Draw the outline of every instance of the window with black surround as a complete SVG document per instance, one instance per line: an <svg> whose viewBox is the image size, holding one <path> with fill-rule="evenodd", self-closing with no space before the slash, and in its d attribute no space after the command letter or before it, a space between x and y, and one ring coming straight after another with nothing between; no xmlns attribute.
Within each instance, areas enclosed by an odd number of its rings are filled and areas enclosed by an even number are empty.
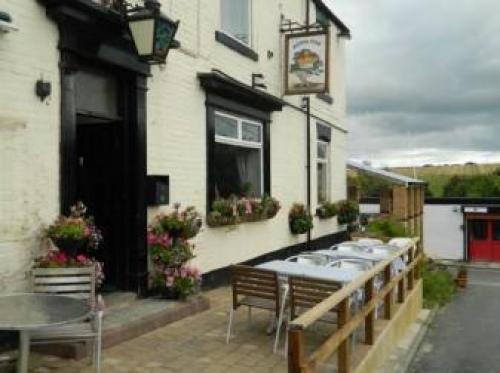
<svg viewBox="0 0 500 373"><path fill-rule="evenodd" d="M324 125L317 123L317 143L316 147L317 175L317 201L319 204L327 202L330 200L330 151L331 133L331 129Z"/></svg>
<svg viewBox="0 0 500 373"><path fill-rule="evenodd" d="M220 29L215 32L215 39L222 44L236 52L254 61L258 61L259 57L257 53L251 48L252 40L252 0L220 0L220 15L221 19L220 24Z"/></svg>
<svg viewBox="0 0 500 373"><path fill-rule="evenodd" d="M270 135L271 113L282 109L283 104L282 100L268 93L255 89L232 78L218 71L208 73L199 73L198 78L206 93L207 137L207 207L209 211L213 201L217 198L226 198L232 195L240 196L249 195L261 197L265 194L270 195L271 166L270 161Z"/></svg>
<svg viewBox="0 0 500 373"><path fill-rule="evenodd" d="M215 111L214 116L215 132L214 155L213 164L215 172L214 179L215 198L227 198L234 195L239 197L244 196L261 197L264 189L263 162L263 152L262 123L248 118L221 111Z"/></svg>
<svg viewBox="0 0 500 373"><path fill-rule="evenodd" d="M251 0L221 0L221 28L224 33L236 39L240 42L248 46L252 45L251 44Z"/></svg>

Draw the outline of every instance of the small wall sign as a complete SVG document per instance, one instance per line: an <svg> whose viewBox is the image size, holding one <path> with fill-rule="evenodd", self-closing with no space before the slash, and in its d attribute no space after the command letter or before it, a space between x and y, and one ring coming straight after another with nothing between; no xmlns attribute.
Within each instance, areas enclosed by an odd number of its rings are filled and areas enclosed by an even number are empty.
<svg viewBox="0 0 500 373"><path fill-rule="evenodd" d="M293 34L287 34L285 37L285 46L286 50L285 57L285 95L292 95L318 93L328 93L329 89L329 36L328 29L324 31L316 31Z"/></svg>
<svg viewBox="0 0 500 373"><path fill-rule="evenodd" d="M488 208L486 207L468 206L469 207L464 207L464 212L467 213L488 213Z"/></svg>

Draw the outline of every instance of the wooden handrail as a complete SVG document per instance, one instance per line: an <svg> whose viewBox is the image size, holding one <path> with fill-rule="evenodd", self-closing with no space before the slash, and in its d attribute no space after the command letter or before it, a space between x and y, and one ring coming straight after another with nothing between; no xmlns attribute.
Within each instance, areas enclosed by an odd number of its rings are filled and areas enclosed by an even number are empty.
<svg viewBox="0 0 500 373"><path fill-rule="evenodd" d="M377 295L364 305L343 327L339 329L322 344L309 358L307 363L310 370L315 366L325 361L331 355L331 351L336 349L342 341L348 338L350 334L356 330L370 312L382 301L386 294L390 292L403 278L409 270L417 264L417 260L416 260L408 266L408 270L400 273L396 276L392 278L390 283L385 286L379 291Z"/></svg>
<svg viewBox="0 0 500 373"><path fill-rule="evenodd" d="M292 321L289 326L289 330L301 330L305 329L321 318L325 314L335 307L346 298L347 298L359 288L365 285L366 282L375 277L394 261L397 258L406 254L406 252L415 247L419 241L418 237L412 239L412 243L408 245L408 246L397 251L388 258L378 263L371 269L363 274L358 278L351 282L335 293L314 307L308 310Z"/></svg>
<svg viewBox="0 0 500 373"><path fill-rule="evenodd" d="M364 322L368 322L366 327L370 329L367 333L366 344L374 344L373 328L374 322L373 316L374 310L384 300L385 316L390 319L391 313L392 294L395 287L398 286L399 298L401 302L405 302L404 280L408 277L408 288L413 287L413 279L419 272L419 266L424 254L415 252L420 238L416 237L408 246L397 251L387 259L379 263L370 270L294 320L289 324L289 372L314 372L317 366L328 359L337 348L338 350L338 368L340 373L350 372L348 345L348 337ZM368 292L364 305L353 315L339 319L339 329L308 357L304 356L304 339L303 330L319 319L330 310L341 305L346 305L352 293L363 286ZM399 257L403 256L408 252L409 264L398 274L391 277L389 269L392 262ZM374 278L384 272L385 284L375 295L373 289Z"/></svg>

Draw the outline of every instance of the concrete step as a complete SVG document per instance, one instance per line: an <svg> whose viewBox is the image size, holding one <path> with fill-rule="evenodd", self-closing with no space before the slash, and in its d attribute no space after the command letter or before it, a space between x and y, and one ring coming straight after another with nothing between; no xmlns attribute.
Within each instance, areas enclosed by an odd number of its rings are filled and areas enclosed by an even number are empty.
<svg viewBox="0 0 500 373"><path fill-rule="evenodd" d="M121 309L126 308L134 304L138 300L136 294L132 292L112 292L114 293L103 294L103 298L105 306L108 311Z"/></svg>

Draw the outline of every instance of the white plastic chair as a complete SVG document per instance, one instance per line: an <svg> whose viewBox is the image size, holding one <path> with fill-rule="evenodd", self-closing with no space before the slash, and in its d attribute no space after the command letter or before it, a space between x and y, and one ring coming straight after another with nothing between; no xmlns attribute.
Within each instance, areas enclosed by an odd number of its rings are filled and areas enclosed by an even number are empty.
<svg viewBox="0 0 500 373"><path fill-rule="evenodd" d="M93 356L93 361L96 373L100 373L101 363L103 303L100 294L96 300L95 291L95 266L90 267L72 268L57 268L53 269L41 268L32 269L32 288L35 293L43 293L58 294L77 298L88 301L91 308L91 316L85 321L58 326L39 329L30 333L30 342L35 345L46 344L71 343L92 341L94 343Z"/></svg>

